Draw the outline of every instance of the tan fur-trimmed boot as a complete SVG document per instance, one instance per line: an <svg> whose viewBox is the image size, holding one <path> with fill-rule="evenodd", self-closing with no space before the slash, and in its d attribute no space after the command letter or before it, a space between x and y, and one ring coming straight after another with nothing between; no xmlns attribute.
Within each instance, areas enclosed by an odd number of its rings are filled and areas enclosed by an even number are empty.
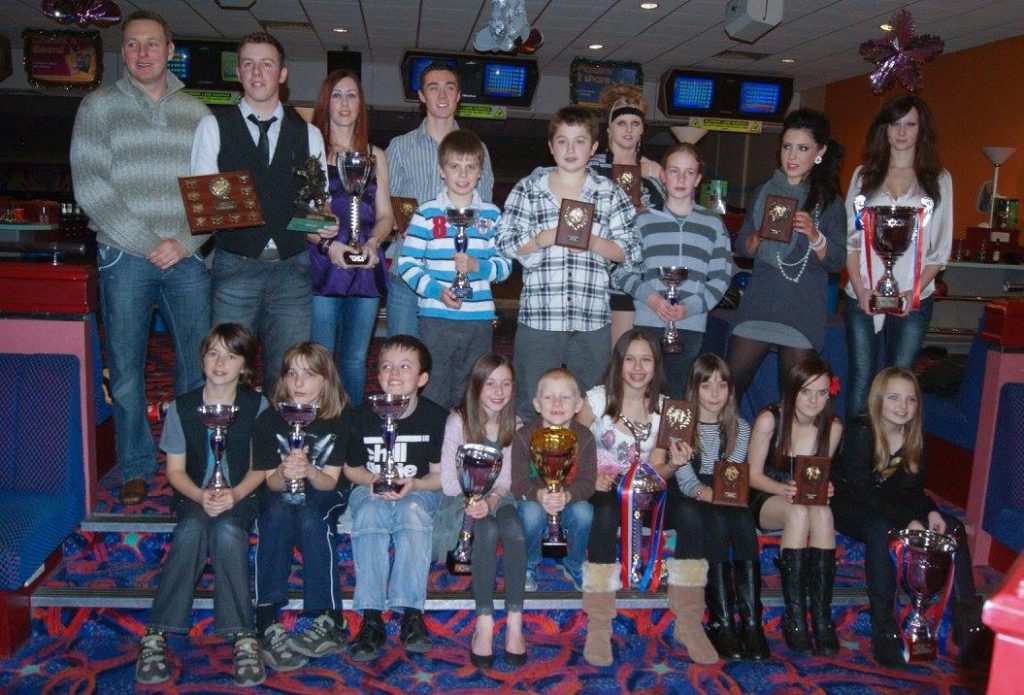
<svg viewBox="0 0 1024 695"><path fill-rule="evenodd" d="M596 563L584 562L583 567L583 586L582 607L588 618L586 639L584 649L584 660L594 666L604 667L613 664L613 656L611 644L612 621L616 613L615 600L615 593L620 587L620 566L614 563Z"/></svg>
<svg viewBox="0 0 1024 695"><path fill-rule="evenodd" d="M717 663L719 655L707 636L702 625L705 603L705 587L707 582L708 562L703 559L669 559L667 563L668 571L668 604L675 616L673 635L674 639L685 647L689 656L694 663L705 664Z"/></svg>

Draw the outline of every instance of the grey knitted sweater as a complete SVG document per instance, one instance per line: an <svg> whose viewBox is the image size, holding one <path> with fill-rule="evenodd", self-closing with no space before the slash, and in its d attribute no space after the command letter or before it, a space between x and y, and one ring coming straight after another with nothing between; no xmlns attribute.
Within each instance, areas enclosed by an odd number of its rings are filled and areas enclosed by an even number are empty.
<svg viewBox="0 0 1024 695"><path fill-rule="evenodd" d="M72 138L70 158L75 198L90 219L90 227L96 231L98 242L138 256L145 256L165 238L172 238L182 243L189 252L195 252L208 237L194 237L189 233L177 178L190 172L190 155L194 132L201 118L210 113L206 106L184 92L182 82L168 71L166 94L156 102L128 75L84 98L77 113Z"/></svg>

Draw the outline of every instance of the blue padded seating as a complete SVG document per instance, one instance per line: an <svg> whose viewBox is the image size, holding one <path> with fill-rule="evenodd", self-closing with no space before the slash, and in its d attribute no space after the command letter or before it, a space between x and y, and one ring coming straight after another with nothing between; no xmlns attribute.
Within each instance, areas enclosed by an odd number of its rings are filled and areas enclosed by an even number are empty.
<svg viewBox="0 0 1024 695"><path fill-rule="evenodd" d="M933 435L969 451L974 449L979 418L988 348L981 336L984 320L982 318L970 347L960 387L957 394L950 396L941 396L930 393L923 394L924 406L924 429L927 434Z"/></svg>
<svg viewBox="0 0 1024 695"><path fill-rule="evenodd" d="M15 590L21 587L79 524L84 515L85 497L83 467L79 359L70 355L26 354L0 354L0 455L0 590Z"/></svg>
<svg viewBox="0 0 1024 695"><path fill-rule="evenodd" d="M994 439L982 525L984 530L1001 543L1018 553L1024 548L1024 434L1021 429L1021 424L1024 420L1024 383L1007 383L1001 388L996 424L997 435Z"/></svg>

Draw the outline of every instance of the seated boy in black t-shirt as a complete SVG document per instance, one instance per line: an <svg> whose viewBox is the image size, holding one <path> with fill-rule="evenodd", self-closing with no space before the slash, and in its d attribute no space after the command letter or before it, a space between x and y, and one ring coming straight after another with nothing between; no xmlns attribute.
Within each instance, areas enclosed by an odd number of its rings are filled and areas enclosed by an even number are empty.
<svg viewBox="0 0 1024 695"><path fill-rule="evenodd" d="M378 378L384 393L409 396L409 404L398 420L393 456L399 466L398 492L373 493L372 488L388 455L382 434L382 422L367 401L354 415L349 439L344 474L354 484L349 503L353 517L351 540L357 580L352 608L363 612L363 624L351 646L351 656L356 662L375 660L386 639L382 613L387 607L403 611L400 637L407 652L425 653L432 645L422 617L430 562L433 517L440 500L439 462L447 414L442 407L418 395L428 381L431 364L430 353L419 339L400 334L386 340L379 351ZM389 545L394 541L394 568L389 572Z"/></svg>

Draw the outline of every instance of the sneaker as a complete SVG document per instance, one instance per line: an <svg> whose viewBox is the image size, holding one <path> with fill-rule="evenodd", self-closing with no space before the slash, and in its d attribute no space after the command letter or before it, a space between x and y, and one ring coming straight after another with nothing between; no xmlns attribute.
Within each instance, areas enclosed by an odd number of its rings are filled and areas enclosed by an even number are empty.
<svg viewBox="0 0 1024 695"><path fill-rule="evenodd" d="M235 683L242 687L250 687L262 684L266 679L266 674L263 662L260 657L259 644L255 637L241 637L235 641L233 658Z"/></svg>
<svg viewBox="0 0 1024 695"><path fill-rule="evenodd" d="M424 622L422 612L418 610L406 609L403 614L400 632L400 639L406 651L414 653L425 653L429 651L432 645L431 638Z"/></svg>
<svg viewBox="0 0 1024 695"><path fill-rule="evenodd" d="M264 663L276 671L283 672L295 670L305 665L308 661L307 657L299 653L291 635L287 631L281 623L275 623L266 629L260 643L260 650Z"/></svg>
<svg viewBox="0 0 1024 695"><path fill-rule="evenodd" d="M146 633L142 638L139 655L137 659L135 677L137 682L141 684L156 684L166 682L169 678L169 666L167 660L166 642L162 633Z"/></svg>
<svg viewBox="0 0 1024 695"><path fill-rule="evenodd" d="M349 653L354 662L366 662L374 660L378 657L386 639L384 623L379 614L371 617L365 615L360 629L350 646Z"/></svg>
<svg viewBox="0 0 1024 695"><path fill-rule="evenodd" d="M294 649L300 654L312 658L317 658L332 653L339 652L347 642L343 626L338 626L330 615L322 614L314 619L308 628L299 634L292 637Z"/></svg>
<svg viewBox="0 0 1024 695"><path fill-rule="evenodd" d="M526 570L525 584L524 588L526 592L535 592L538 590L538 586L535 573L533 570Z"/></svg>
<svg viewBox="0 0 1024 695"><path fill-rule="evenodd" d="M573 569L567 566L563 565L563 576L572 584L576 591L582 591L583 582L582 569L573 570Z"/></svg>

